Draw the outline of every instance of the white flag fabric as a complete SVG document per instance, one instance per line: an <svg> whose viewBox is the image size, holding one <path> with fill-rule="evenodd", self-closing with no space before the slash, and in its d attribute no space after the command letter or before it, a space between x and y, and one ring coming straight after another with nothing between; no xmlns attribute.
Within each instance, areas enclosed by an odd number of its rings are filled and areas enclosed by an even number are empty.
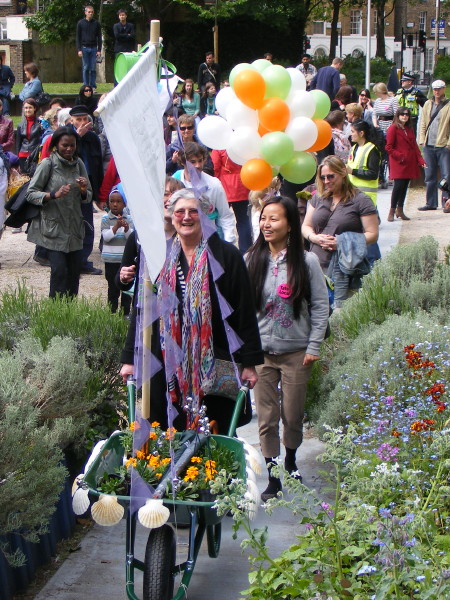
<svg viewBox="0 0 450 600"><path fill-rule="evenodd" d="M150 46L119 84L100 105L102 119L135 226L147 264L151 280L154 282L164 263L166 252L163 212L163 196L165 184L165 146L164 142L161 103L158 93L157 68L157 54L155 46Z"/></svg>

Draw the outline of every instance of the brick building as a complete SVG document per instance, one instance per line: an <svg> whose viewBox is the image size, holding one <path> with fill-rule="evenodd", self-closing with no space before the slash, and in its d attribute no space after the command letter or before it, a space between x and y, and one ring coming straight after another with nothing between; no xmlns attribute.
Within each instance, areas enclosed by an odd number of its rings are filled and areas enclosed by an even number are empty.
<svg viewBox="0 0 450 600"><path fill-rule="evenodd" d="M435 0L421 0L417 3L410 4L405 0L397 0L394 10L386 17L385 32L386 58L394 60L398 67L416 73L418 81L428 82L431 76L435 51L435 31L434 26L436 14ZM367 24L367 8L356 8L347 11L345 15L341 15L339 26L340 39L336 52L336 56L366 54ZM310 37L311 45L311 55L329 55L331 23L324 21L312 21L308 26L306 33ZM450 54L450 19L440 19L438 29L438 53L443 54ZM374 58L376 50L376 27L377 13L372 7L371 14L371 36L370 53ZM419 46L419 30L424 31L427 38L424 52Z"/></svg>
<svg viewBox="0 0 450 600"><path fill-rule="evenodd" d="M26 3L21 0L0 0L0 55L3 59L3 63L10 66L16 77L17 82L24 82L23 65L30 61L31 53L31 36L23 21L23 15L26 10Z"/></svg>

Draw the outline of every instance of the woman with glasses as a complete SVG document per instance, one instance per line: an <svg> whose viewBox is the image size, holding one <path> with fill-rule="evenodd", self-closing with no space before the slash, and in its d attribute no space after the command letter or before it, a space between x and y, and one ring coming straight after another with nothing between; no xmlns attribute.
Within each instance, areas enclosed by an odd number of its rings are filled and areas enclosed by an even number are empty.
<svg viewBox="0 0 450 600"><path fill-rule="evenodd" d="M206 405L208 418L216 420L220 433L227 433L235 401L215 391L215 378L220 365L227 361L231 364L232 356L242 369L240 376L252 389L257 381L255 366L263 361L255 309L248 274L242 256L236 247L221 240L216 233L208 230L207 215L210 208L210 201L197 200L192 190L182 189L171 195L167 208L176 233L168 243L166 259L156 284L161 315L152 339L152 350L164 364L165 353L179 352L180 360L167 362L166 369L155 374L151 383L150 420L157 420L166 426L167 422L166 396L170 396L172 406L178 415L174 426L178 429L186 428L186 418L181 407L188 396ZM135 319L130 324L126 346L122 354L123 365L121 373L124 380L133 373ZM246 413L242 412L240 424L244 424L251 419L251 410L247 402ZM241 343L227 335L231 327ZM125 272L121 268L120 277L124 281ZM176 306L173 310L167 310L167 306ZM228 316L222 314L227 309Z"/></svg>
<svg viewBox="0 0 450 600"><path fill-rule="evenodd" d="M396 113L393 123L387 131L386 148L389 158L389 166L390 176L394 181L394 186L392 191L390 211L387 220L390 222L394 221L394 215L402 220L411 220L404 213L403 209L409 183L411 179L417 179L420 175L420 170L419 166L425 167L425 163L417 143L413 124L411 120L411 111L407 108L402 107Z"/></svg>
<svg viewBox="0 0 450 600"><path fill-rule="evenodd" d="M291 476L301 481L302 477L297 469L296 452L302 442L304 407L307 385L314 362L319 359L320 347L325 335L329 313L329 305L327 287L316 256L304 251L300 229L297 204L290 198L283 196L273 196L267 200L260 213L260 234L246 257L252 288L255 292L259 330L264 353L264 364L257 367L258 379L255 390L261 451L266 461L269 476L268 485L260 497L265 501L275 497L282 487L280 479L272 474L272 467L280 453L279 421L283 422L283 444L285 448L285 467Z"/></svg>
<svg viewBox="0 0 450 600"><path fill-rule="evenodd" d="M363 113L361 118L370 124L372 124L373 106L372 106L370 90L364 88L359 94L358 101L359 105L363 108Z"/></svg>
<svg viewBox="0 0 450 600"><path fill-rule="evenodd" d="M89 114L94 118L94 111L96 110L98 103L95 97L94 90L91 86L87 85L82 85L80 88L79 94L75 101L75 105L81 105L85 106Z"/></svg>
<svg viewBox="0 0 450 600"><path fill-rule="evenodd" d="M338 236L347 232L363 234L366 245L374 244L378 238L378 215L376 207L372 200L363 192L357 189L350 180L346 165L338 157L329 156L319 165L316 180L317 193L309 202L305 218L302 227L302 235L309 241L311 251L317 255L323 271L327 272L330 266L331 259L338 249ZM348 275L347 278L340 278L340 285L335 288L335 308L340 308L349 293L349 285L353 283Z"/></svg>

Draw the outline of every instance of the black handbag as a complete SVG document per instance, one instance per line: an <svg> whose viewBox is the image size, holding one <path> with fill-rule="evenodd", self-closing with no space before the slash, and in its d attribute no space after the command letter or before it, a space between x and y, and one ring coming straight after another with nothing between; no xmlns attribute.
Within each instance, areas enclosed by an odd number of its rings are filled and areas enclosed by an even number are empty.
<svg viewBox="0 0 450 600"><path fill-rule="evenodd" d="M5 221L5 225L14 228L22 227L25 223L29 223L33 219L40 215L40 207L36 205L29 203L26 198L30 181L27 181L14 193L5 205L6 210L11 213Z"/></svg>
<svg viewBox="0 0 450 600"><path fill-rule="evenodd" d="M34 99L40 107L47 105L51 100L51 95L47 93L42 90Z"/></svg>

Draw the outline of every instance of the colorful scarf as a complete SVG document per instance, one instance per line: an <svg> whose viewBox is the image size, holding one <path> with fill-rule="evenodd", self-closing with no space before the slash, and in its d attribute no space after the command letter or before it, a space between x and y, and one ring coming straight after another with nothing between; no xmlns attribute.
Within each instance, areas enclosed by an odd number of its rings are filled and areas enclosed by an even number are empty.
<svg viewBox="0 0 450 600"><path fill-rule="evenodd" d="M172 397L174 392L171 380L175 375L178 385L182 402L189 396L199 401L211 388L214 369L214 359L212 329L212 311L209 284L208 253L206 240L202 240L197 248L184 283L180 304L173 310L163 311L160 321L160 333L163 356L174 342L181 350L181 362L175 366L175 373L165 372ZM161 274L158 295L162 305L171 294L175 295L177 281L182 284L179 266L181 251L181 244L178 236L176 236Z"/></svg>

